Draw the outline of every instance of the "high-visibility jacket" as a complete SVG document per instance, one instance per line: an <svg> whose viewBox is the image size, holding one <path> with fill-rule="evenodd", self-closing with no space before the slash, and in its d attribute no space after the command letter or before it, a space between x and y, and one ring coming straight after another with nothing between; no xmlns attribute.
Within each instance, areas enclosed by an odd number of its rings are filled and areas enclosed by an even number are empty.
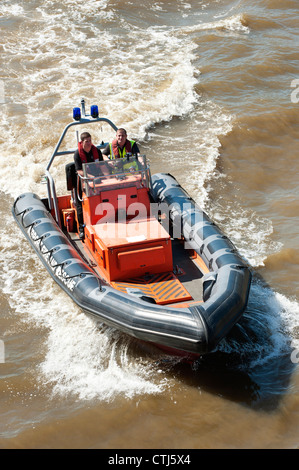
<svg viewBox="0 0 299 470"><path fill-rule="evenodd" d="M111 159L122 158L120 159L125 159L127 153L132 153L132 149L135 142L135 141L132 140L130 141L127 139L124 147L121 150L118 146L115 138L110 145L110 151ZM123 163L123 170L126 171L133 167L136 170L138 170L138 165L137 161L132 161L134 162Z"/></svg>
<svg viewBox="0 0 299 470"><path fill-rule="evenodd" d="M119 158L123 158L125 157L127 153L132 153L132 149L135 142L136 141L131 140L130 142L128 139L126 140L124 148L122 150L118 147L117 143L117 139L114 139L110 145L110 151L111 159Z"/></svg>

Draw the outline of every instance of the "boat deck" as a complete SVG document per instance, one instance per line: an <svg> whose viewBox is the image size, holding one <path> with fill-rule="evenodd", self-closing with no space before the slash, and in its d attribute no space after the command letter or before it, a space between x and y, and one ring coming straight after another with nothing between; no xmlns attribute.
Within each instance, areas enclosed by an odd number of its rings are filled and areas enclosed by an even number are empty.
<svg viewBox="0 0 299 470"><path fill-rule="evenodd" d="M147 275L122 281L115 281L111 282L111 286L118 290L126 293L139 291L145 297L153 299L155 303L162 305L178 303L179 306L181 302L202 302L202 282L203 274L208 271L204 264L199 262L194 258L187 255L188 251L184 247L183 243L176 239L172 239L173 266L173 272L169 272L156 274ZM104 274L97 266L90 252L83 242L78 237L76 233L69 233L75 246L89 264L102 279Z"/></svg>
<svg viewBox="0 0 299 470"><path fill-rule="evenodd" d="M190 256L186 256L186 250L183 245L178 239L172 241L173 257L173 262L174 266L179 268L175 268L175 272L178 278L185 288L190 294L194 300L198 301L202 301L203 290L202 283L203 274L209 271L202 263L199 265L195 258L193 260Z"/></svg>

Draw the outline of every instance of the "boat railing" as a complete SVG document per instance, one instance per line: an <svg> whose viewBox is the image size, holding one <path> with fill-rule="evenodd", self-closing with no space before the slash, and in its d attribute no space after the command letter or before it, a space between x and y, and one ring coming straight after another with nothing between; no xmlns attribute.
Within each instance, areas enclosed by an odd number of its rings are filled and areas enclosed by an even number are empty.
<svg viewBox="0 0 299 470"><path fill-rule="evenodd" d="M55 159L58 157L65 155L73 154L76 149L66 150L61 151L59 150L64 139L69 129L75 126L105 122L115 131L117 131L117 127L112 121L107 118L99 117L97 112L94 108L98 107L91 107L91 115L86 114L85 109L85 102L82 98L81 104L81 108L74 108L73 112L73 116L75 121L68 124L63 131L57 144L50 159L46 168L45 173L47 185L49 210L51 211L54 210L55 218L60 227L61 225L60 215L56 191L55 183L53 178L50 172L51 167ZM100 149L104 144L97 147ZM77 141L78 139L78 132L77 134Z"/></svg>

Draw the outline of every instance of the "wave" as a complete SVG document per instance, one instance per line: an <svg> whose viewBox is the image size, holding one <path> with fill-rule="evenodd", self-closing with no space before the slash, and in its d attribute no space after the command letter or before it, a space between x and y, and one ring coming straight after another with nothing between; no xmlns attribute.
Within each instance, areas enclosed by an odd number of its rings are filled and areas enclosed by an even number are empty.
<svg viewBox="0 0 299 470"><path fill-rule="evenodd" d="M245 14L237 14L230 17L215 21L211 22L202 23L195 25L182 28L181 31L187 33L195 32L200 31L215 30L228 32L233 33L238 33L249 34L250 30L247 19Z"/></svg>
<svg viewBox="0 0 299 470"><path fill-rule="evenodd" d="M240 362L240 367L244 368L250 371L252 368L267 362L273 358L279 358L285 353L289 353L291 348L299 345L297 335L299 315L299 304L297 300L288 298L284 295L274 291L255 275L254 276L247 309L237 328L242 336L242 340L226 339L219 345L219 350L246 356L246 361Z"/></svg>
<svg viewBox="0 0 299 470"><path fill-rule="evenodd" d="M250 266L257 268L258 267L264 266L269 257L277 255L283 247L282 243L271 239L274 231L273 225L270 219L261 216L252 210L243 208L241 203L234 197L227 199L224 189L224 195L217 192L217 196L213 195L213 198L217 197L217 200L209 201L209 208L208 212L212 215L213 220L221 227L224 232L234 243L243 257L248 262ZM218 182L220 177L218 175Z"/></svg>

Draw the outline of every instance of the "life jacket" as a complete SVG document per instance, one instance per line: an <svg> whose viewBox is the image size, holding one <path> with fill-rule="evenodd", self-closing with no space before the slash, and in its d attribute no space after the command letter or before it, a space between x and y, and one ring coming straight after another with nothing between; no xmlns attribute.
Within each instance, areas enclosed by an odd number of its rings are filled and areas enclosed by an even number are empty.
<svg viewBox="0 0 299 470"><path fill-rule="evenodd" d="M120 158L125 158L126 154L132 152L132 148L135 141L131 140L133 141L126 140L123 150L120 149L117 144L117 139L114 139L110 145L110 149L111 159Z"/></svg>
<svg viewBox="0 0 299 470"><path fill-rule="evenodd" d="M135 141L131 140L132 141L126 140L125 147L121 150L118 146L115 138L110 145L110 149L111 159L122 158L120 159L125 159L127 153L131 153ZM122 167L123 165L123 171L128 171L133 168L136 172L138 169L138 165L137 161L129 162L126 163L124 160Z"/></svg>
<svg viewBox="0 0 299 470"><path fill-rule="evenodd" d="M79 142L78 143L78 149L80 158L82 162L82 164L84 163L88 163L87 161L87 157L85 152L83 149L83 145L81 141ZM91 148L93 157L93 161L97 161L99 160L99 156L98 152L97 147L92 144Z"/></svg>

